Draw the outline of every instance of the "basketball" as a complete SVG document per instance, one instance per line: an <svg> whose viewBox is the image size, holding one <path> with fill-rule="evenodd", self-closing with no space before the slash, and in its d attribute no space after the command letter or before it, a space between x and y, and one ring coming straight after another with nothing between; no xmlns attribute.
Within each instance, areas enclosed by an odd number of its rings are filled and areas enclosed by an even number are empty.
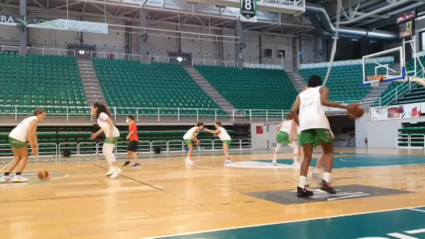
<svg viewBox="0 0 425 239"><path fill-rule="evenodd" d="M364 114L365 113L364 108L362 105L358 104L352 104L351 106L350 104L347 110L348 116L353 119L357 119L362 117Z"/></svg>
<svg viewBox="0 0 425 239"><path fill-rule="evenodd" d="M38 174L38 178L41 179L49 179L49 172L45 170L41 171L39 171Z"/></svg>
<svg viewBox="0 0 425 239"><path fill-rule="evenodd" d="M199 140L196 141L196 146L200 146L201 145L201 141Z"/></svg>

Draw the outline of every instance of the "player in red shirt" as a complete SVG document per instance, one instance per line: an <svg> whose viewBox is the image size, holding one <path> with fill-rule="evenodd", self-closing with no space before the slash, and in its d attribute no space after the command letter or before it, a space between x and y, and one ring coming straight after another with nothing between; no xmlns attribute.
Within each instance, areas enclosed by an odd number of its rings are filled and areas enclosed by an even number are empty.
<svg viewBox="0 0 425 239"><path fill-rule="evenodd" d="M127 159L124 165L122 166L126 166L130 164L130 156L133 155L134 160L135 164L131 167L136 168L140 168L141 166L139 162L137 157L138 145L139 138L138 137L138 133L137 126L134 121L134 117L132 116L128 116L126 121L129 125L129 133L126 138L129 140L129 145L127 151Z"/></svg>

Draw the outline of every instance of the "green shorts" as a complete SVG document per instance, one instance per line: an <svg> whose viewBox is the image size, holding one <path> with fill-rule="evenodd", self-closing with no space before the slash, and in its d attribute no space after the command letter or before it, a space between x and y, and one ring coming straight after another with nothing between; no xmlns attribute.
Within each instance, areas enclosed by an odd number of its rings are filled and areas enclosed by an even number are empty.
<svg viewBox="0 0 425 239"><path fill-rule="evenodd" d="M109 137L106 137L104 143L107 144L112 144L117 145L118 139L119 141L119 137L114 137L111 143L110 139L109 141Z"/></svg>
<svg viewBox="0 0 425 239"><path fill-rule="evenodd" d="M315 146L321 145L321 143L332 143L333 141L332 135L328 129L307 129L309 130L305 130L300 133L299 141L300 145L308 144L312 144Z"/></svg>
<svg viewBox="0 0 425 239"><path fill-rule="evenodd" d="M231 144L231 140L223 140L222 142L225 144L229 147Z"/></svg>
<svg viewBox="0 0 425 239"><path fill-rule="evenodd" d="M9 137L8 141L12 148L22 148L26 146L27 145L26 141L25 143L10 137Z"/></svg>
<svg viewBox="0 0 425 239"><path fill-rule="evenodd" d="M280 144L281 143L289 144L290 143L290 139L288 134L284 132L280 131L279 132L276 137L276 142Z"/></svg>
<svg viewBox="0 0 425 239"><path fill-rule="evenodd" d="M194 141L193 140L185 139L184 138L184 143L188 146L193 145Z"/></svg>

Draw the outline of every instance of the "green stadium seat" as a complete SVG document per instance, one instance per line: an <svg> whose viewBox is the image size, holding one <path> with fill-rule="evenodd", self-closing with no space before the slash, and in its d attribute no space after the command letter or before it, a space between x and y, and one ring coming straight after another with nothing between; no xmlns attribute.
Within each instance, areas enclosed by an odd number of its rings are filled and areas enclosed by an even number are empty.
<svg viewBox="0 0 425 239"><path fill-rule="evenodd" d="M24 105L28 107L18 107L18 113L30 114L38 106L44 106L48 105L53 106L87 106L86 98L80 76L77 62L75 57L67 56L39 55L33 55L21 56L17 54L0 54L0 91L3 96L0 105ZM47 113L54 113L65 114L67 109L55 108L47 108ZM1 107L2 109L0 113L5 114L10 113L10 110L5 107Z"/></svg>
<svg viewBox="0 0 425 239"><path fill-rule="evenodd" d="M195 67L219 92L225 98L237 109L290 109L293 102L297 95L297 93L287 75L285 71L273 69L265 69L243 68L241 71L239 68L231 67L212 66L196 65Z"/></svg>
<svg viewBox="0 0 425 239"><path fill-rule="evenodd" d="M167 108L160 111L162 115L177 116L177 109L169 109L172 108L204 108L219 109L219 107L200 87L191 77L183 67L177 64L161 63L142 64L138 61L99 59L95 58L93 61L101 86L110 107L135 107L158 108ZM158 110L156 109L139 109L139 114L157 116ZM136 109L119 109L118 114L136 114ZM222 114L225 112L220 109L218 113Z"/></svg>

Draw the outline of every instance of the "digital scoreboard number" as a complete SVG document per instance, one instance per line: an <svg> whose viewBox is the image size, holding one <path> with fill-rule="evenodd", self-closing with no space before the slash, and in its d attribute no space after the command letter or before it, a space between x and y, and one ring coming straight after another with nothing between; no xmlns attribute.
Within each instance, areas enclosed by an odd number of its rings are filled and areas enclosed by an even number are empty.
<svg viewBox="0 0 425 239"><path fill-rule="evenodd" d="M412 19L405 22L399 24L399 37L402 38L407 38L412 36L414 31L414 20Z"/></svg>

